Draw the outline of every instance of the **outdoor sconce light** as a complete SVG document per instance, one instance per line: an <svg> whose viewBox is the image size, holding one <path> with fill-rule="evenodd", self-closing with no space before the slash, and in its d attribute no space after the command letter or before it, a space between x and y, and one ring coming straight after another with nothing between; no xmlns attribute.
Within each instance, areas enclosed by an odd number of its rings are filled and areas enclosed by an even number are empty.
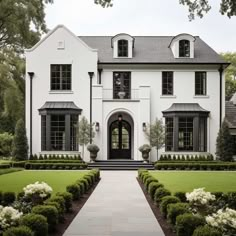
<svg viewBox="0 0 236 236"><path fill-rule="evenodd" d="M147 123L143 122L142 126L143 128L144 133L146 130L146 124Z"/></svg>
<svg viewBox="0 0 236 236"><path fill-rule="evenodd" d="M100 128L99 126L99 122L96 122L95 124L95 128L96 132L99 132Z"/></svg>
<svg viewBox="0 0 236 236"><path fill-rule="evenodd" d="M118 115L118 121L122 121L122 115Z"/></svg>

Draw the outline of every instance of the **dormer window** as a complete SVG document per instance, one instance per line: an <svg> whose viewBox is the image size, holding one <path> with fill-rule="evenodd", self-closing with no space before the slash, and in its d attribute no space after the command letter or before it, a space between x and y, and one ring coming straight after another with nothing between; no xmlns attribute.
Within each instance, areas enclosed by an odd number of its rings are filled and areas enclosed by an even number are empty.
<svg viewBox="0 0 236 236"><path fill-rule="evenodd" d="M124 59L128 58L132 58L133 56L134 43L135 39L131 36L127 34L119 34L113 37L112 36L111 42L111 46L113 49L113 57L119 59L125 58Z"/></svg>
<svg viewBox="0 0 236 236"><path fill-rule="evenodd" d="M180 40L179 43L179 57L190 57L190 41L188 40Z"/></svg>
<svg viewBox="0 0 236 236"><path fill-rule="evenodd" d="M128 57L128 40L119 40L118 43L118 57Z"/></svg>
<svg viewBox="0 0 236 236"><path fill-rule="evenodd" d="M194 46L196 38L191 35L187 34L180 34L174 37L173 37L169 45L169 47L171 50L173 54L174 58L194 58Z"/></svg>

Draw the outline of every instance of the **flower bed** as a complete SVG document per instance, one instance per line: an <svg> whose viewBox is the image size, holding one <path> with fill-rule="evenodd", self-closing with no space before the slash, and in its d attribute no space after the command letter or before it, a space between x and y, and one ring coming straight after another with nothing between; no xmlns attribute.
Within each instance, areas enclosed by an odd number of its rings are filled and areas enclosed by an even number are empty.
<svg viewBox="0 0 236 236"><path fill-rule="evenodd" d="M77 186L78 190L76 196L74 192L71 193L69 186L66 188L68 191L51 196L53 190L49 185L43 182L37 182L33 184L30 184L23 188L23 192L19 193L15 202L16 197L14 193L4 193L0 194L0 205L4 203L5 207L0 206L0 235L2 230L4 236L6 235L17 236L22 231L28 231L30 235L47 236L49 232L52 232L56 231L59 224L64 221L64 217L67 212L71 211L73 199L79 199L90 189L95 185L100 178L100 174L99 170L91 170L76 181L73 185ZM5 194L8 199L8 203L4 198ZM16 228L12 228L12 226L16 226Z"/></svg>
<svg viewBox="0 0 236 236"><path fill-rule="evenodd" d="M225 235L231 236L236 235L236 192L224 193L220 192L214 193L206 192L203 188L197 189L190 193L186 193L180 192L176 193L172 197L172 193L168 190L164 188L163 184L159 183L147 170L142 169L138 171L138 177L144 186L147 192L155 204L160 210L163 216L172 226L178 236L208 236L212 235L216 236Z"/></svg>

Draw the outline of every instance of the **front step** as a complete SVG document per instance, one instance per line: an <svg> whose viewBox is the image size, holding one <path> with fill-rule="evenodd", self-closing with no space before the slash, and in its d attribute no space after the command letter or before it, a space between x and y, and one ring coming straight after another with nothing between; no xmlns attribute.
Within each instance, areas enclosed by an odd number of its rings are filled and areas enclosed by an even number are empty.
<svg viewBox="0 0 236 236"><path fill-rule="evenodd" d="M143 163L143 161L124 160L115 160L99 161L99 160L93 163L88 163L88 167L89 169L98 168L101 170L137 170L141 168L144 168L150 170L154 170L154 165L150 163Z"/></svg>

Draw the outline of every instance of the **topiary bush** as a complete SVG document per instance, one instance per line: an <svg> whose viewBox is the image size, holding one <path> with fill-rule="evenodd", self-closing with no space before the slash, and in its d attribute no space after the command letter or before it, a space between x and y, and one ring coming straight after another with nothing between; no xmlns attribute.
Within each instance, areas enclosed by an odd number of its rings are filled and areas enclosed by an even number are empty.
<svg viewBox="0 0 236 236"><path fill-rule="evenodd" d="M31 229L26 226L19 226L17 227L12 227L6 230L3 234L3 236L34 236L34 234Z"/></svg>
<svg viewBox="0 0 236 236"><path fill-rule="evenodd" d="M168 205L172 203L176 203L180 202L180 199L174 196L167 196L163 197L160 204L160 208L161 212L166 219L167 216L167 209Z"/></svg>
<svg viewBox="0 0 236 236"><path fill-rule="evenodd" d="M25 215L21 218L20 223L20 224L28 227L34 232L34 236L47 236L48 234L48 225L46 217L45 217L42 215L30 213L30 214Z"/></svg>
<svg viewBox="0 0 236 236"><path fill-rule="evenodd" d="M68 212L70 212L72 208L72 204L73 196L71 193L67 192L61 192L63 193L58 193L55 195L60 196L64 198L65 208L65 210Z"/></svg>
<svg viewBox="0 0 236 236"><path fill-rule="evenodd" d="M48 224L48 228L50 232L54 231L58 222L59 214L57 208L55 206L43 205L39 205L32 208L32 213L39 214L45 216L47 220Z"/></svg>
<svg viewBox="0 0 236 236"><path fill-rule="evenodd" d="M175 225L177 216L181 215L185 213L190 213L190 207L188 203L172 203L168 205L167 210L167 218L168 222L169 222L173 225Z"/></svg>
<svg viewBox="0 0 236 236"><path fill-rule="evenodd" d="M180 192L175 192L174 195L175 197L179 198L181 202L187 202L186 195L186 193L184 192L178 191Z"/></svg>
<svg viewBox="0 0 236 236"><path fill-rule="evenodd" d="M16 200L16 196L14 192L4 192L2 198L2 202L4 206L6 206L10 205Z"/></svg>
<svg viewBox="0 0 236 236"><path fill-rule="evenodd" d="M203 225L205 226L200 226L195 229L193 233L193 236L220 236L222 235L218 230L207 225Z"/></svg>
<svg viewBox="0 0 236 236"><path fill-rule="evenodd" d="M171 195L171 192L163 187L156 189L154 196L154 201L157 205L158 204L161 202L162 198L166 196Z"/></svg>
<svg viewBox="0 0 236 236"><path fill-rule="evenodd" d="M85 183L80 181L79 179L77 182L76 180L76 183L80 189L80 195L82 196L86 191L86 187Z"/></svg>
<svg viewBox="0 0 236 236"><path fill-rule="evenodd" d="M152 176L151 175L148 179L147 177L144 183L145 189L148 190L148 187L151 182L158 182L158 180Z"/></svg>
<svg viewBox="0 0 236 236"><path fill-rule="evenodd" d="M153 199L151 200L154 200L154 196L155 192L158 188L163 188L164 187L163 184L156 182L151 182L148 187L148 193L149 193L151 198Z"/></svg>
<svg viewBox="0 0 236 236"><path fill-rule="evenodd" d="M177 236L192 236L192 235L194 231L197 227L202 226L205 224L205 219L202 217L198 215L194 215L190 213L185 213L185 214L177 216L176 221L176 230Z"/></svg>
<svg viewBox="0 0 236 236"><path fill-rule="evenodd" d="M89 187L89 183L87 179L82 178L78 180L80 181L79 182L83 183L85 187L85 192L89 190L90 186Z"/></svg>
<svg viewBox="0 0 236 236"><path fill-rule="evenodd" d="M66 187L66 191L72 194L73 198L73 200L78 200L81 194L80 193L80 186L79 188L78 184L71 184L73 185L69 185Z"/></svg>

